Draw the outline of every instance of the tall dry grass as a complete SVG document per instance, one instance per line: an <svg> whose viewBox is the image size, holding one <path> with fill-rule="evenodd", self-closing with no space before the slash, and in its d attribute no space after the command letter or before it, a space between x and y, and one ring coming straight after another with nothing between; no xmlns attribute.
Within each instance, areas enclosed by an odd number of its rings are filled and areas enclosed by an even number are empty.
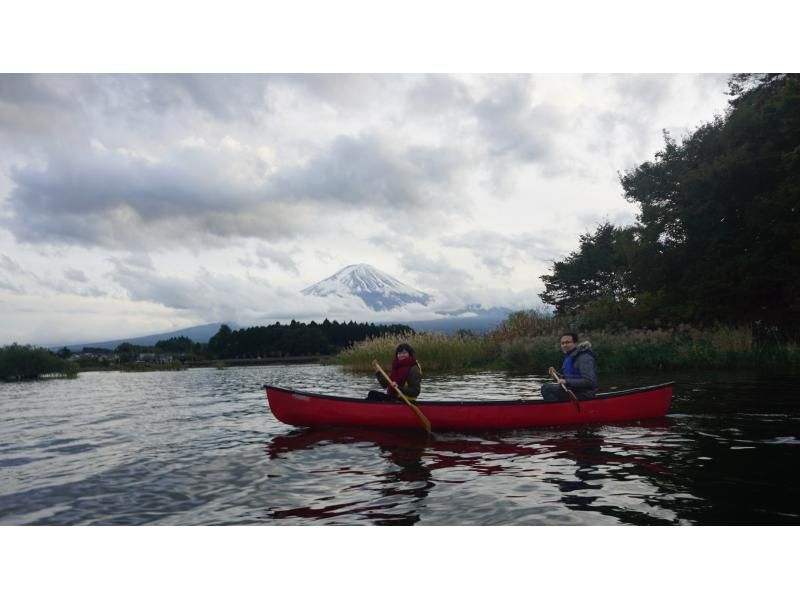
<svg viewBox="0 0 800 598"><path fill-rule="evenodd" d="M420 333L408 335L390 335L368 339L358 343L338 354L335 358L335 362L355 370L372 370L371 361L376 358L385 368L389 365L394 357L395 350L398 344L405 342L412 346L423 370L442 371L481 368L493 363L495 347L485 336L457 335L450 336L440 333Z"/></svg>
<svg viewBox="0 0 800 598"><path fill-rule="evenodd" d="M559 367L564 359L558 344L560 333L570 328L569 322L533 310L513 313L497 329L485 335L461 335L449 336L439 333L428 333L372 338L357 344L336 356L334 362L358 370L370 371L372 358L386 366L391 362L397 345L405 341L412 345L425 371L440 371L494 369L545 373L550 366ZM720 327L702 330L688 326L679 326L673 329L609 331L578 331L582 340L590 340L602 372L648 371L653 370L758 368L763 367L800 368L800 351L796 344L759 348L753 347L750 328Z"/></svg>

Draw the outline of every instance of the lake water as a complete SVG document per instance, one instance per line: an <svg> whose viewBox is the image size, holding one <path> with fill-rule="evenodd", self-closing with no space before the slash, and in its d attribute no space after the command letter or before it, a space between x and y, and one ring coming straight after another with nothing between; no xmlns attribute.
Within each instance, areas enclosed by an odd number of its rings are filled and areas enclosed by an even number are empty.
<svg viewBox="0 0 800 598"><path fill-rule="evenodd" d="M306 365L131 373L82 373L78 379L0 384L0 525L320 525L596 525L799 524L800 494L792 479L800 464L800 411L796 393L800 379L751 374L677 374L604 379L604 388L638 386L676 379L675 398L668 418L645 422L472 434L441 433L428 440L423 434L358 430L307 430L281 424L270 414L262 388L264 383L343 396L363 396L377 385L371 375L348 373L335 366ZM423 390L426 399L534 397L544 378L496 373L450 376L425 375Z"/></svg>

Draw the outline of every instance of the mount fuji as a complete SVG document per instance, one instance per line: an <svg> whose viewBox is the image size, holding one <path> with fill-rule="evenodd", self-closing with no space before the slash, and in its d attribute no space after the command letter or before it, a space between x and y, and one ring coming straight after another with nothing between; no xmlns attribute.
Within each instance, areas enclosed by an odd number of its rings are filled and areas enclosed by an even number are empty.
<svg viewBox="0 0 800 598"><path fill-rule="evenodd" d="M329 277L300 291L304 295L327 297L332 295L344 298L351 296L359 297L370 310L377 311L388 311L412 303L427 305L434 297L409 286L367 264L356 264L347 266Z"/></svg>

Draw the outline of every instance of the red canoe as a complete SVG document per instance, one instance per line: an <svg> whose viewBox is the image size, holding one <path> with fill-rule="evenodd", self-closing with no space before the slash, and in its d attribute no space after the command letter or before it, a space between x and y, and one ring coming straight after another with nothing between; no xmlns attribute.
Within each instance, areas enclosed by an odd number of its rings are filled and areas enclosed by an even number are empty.
<svg viewBox="0 0 800 598"><path fill-rule="evenodd" d="M580 400L580 411L573 402L545 402L541 400L463 401L443 401L419 400L414 403L429 420L434 431L491 430L562 425L591 424L663 417L667 414L672 397L672 382L648 387L598 394L593 399ZM402 429L421 429L420 420L404 402L395 402L339 397L279 388L266 385L265 389L269 406L274 416L283 423L306 427L335 426Z"/></svg>

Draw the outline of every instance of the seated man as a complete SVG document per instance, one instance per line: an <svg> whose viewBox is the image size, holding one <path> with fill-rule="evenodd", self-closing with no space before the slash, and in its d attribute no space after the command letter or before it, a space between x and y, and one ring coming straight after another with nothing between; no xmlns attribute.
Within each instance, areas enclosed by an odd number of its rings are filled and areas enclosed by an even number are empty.
<svg viewBox="0 0 800 598"><path fill-rule="evenodd" d="M593 397L597 391L598 384L597 377L597 361L591 350L591 345L587 340L578 344L578 335L574 332L566 332L561 335L560 343L561 349L566 355L562 366L563 378L559 379L559 383L547 383L542 385L541 390L544 401L564 401L569 399L568 395L559 384L564 383L566 387L574 393L579 400Z"/></svg>

